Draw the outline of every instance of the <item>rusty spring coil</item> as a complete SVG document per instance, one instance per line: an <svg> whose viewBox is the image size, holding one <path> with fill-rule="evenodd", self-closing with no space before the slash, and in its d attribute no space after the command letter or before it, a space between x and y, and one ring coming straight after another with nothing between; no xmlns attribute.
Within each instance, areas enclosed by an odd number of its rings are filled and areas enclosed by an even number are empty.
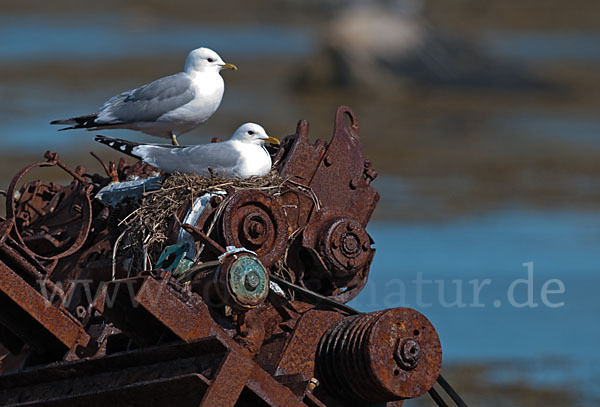
<svg viewBox="0 0 600 407"><path fill-rule="evenodd" d="M328 389L344 399L356 398L375 402L386 401L382 395L388 393L385 389L381 389L368 368L365 356L368 352L366 343L368 338L367 332L374 322L378 313L372 314L357 315L346 318L327 332L322 338L317 349L317 376Z"/></svg>

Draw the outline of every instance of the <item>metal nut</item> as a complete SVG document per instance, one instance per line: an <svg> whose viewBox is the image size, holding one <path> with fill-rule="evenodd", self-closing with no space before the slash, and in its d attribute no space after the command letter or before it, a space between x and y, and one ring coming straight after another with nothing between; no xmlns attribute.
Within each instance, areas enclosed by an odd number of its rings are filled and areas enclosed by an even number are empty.
<svg viewBox="0 0 600 407"><path fill-rule="evenodd" d="M399 367L405 370L410 370L414 369L417 365L421 357L421 349L420 345L416 340L412 339L407 339L409 340L399 341L399 342L394 353L394 356Z"/></svg>

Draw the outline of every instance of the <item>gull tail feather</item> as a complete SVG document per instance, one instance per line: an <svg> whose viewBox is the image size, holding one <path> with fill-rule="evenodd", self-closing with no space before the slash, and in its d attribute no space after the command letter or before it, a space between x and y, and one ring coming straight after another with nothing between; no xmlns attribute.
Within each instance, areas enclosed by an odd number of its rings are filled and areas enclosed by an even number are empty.
<svg viewBox="0 0 600 407"><path fill-rule="evenodd" d="M68 129L91 128L97 127L100 125L94 121L98 118L98 114L91 114L89 115L82 116L66 119L55 120L49 123L52 124L72 124L73 126L62 128L58 131L68 130Z"/></svg>
<svg viewBox="0 0 600 407"><path fill-rule="evenodd" d="M108 137L100 135L95 136L95 141L99 142L108 146L116 150L138 159L143 159L140 155L135 153L133 150L141 144L125 140Z"/></svg>

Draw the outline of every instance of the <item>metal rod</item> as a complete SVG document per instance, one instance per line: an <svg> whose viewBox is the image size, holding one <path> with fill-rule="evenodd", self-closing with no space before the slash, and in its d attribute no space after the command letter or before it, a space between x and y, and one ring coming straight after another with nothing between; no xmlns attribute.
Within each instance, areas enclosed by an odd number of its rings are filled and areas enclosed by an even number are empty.
<svg viewBox="0 0 600 407"><path fill-rule="evenodd" d="M270 277L271 279L279 284L283 285L296 291L311 297L316 300L320 302L325 303L346 312L350 314L360 314L360 312L353 308L324 296L302 287L287 281L279 277L275 276L271 274Z"/></svg>
<svg viewBox="0 0 600 407"><path fill-rule="evenodd" d="M431 397L434 401L439 407L449 407L448 405L442 398L436 390L432 387L428 392Z"/></svg>
<svg viewBox="0 0 600 407"><path fill-rule="evenodd" d="M452 399L457 405L459 407L468 407L467 405L461 398L458 394L452 387L443 377L440 373L437 381L444 390Z"/></svg>

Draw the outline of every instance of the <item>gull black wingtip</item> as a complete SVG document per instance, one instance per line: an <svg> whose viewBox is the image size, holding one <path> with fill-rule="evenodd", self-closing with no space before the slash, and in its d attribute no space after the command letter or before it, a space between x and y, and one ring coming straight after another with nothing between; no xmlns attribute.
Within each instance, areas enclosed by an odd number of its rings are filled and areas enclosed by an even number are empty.
<svg viewBox="0 0 600 407"><path fill-rule="evenodd" d="M96 135L94 138L94 140L100 143L108 145L111 147L115 146L114 145L114 144L119 142L119 140L118 139L105 136L101 135ZM109 145L109 143L112 143L113 145Z"/></svg>
<svg viewBox="0 0 600 407"><path fill-rule="evenodd" d="M101 135L95 135L94 140L111 148L118 151L131 156L135 158L140 159L139 155L134 153L133 150L135 147L139 146L139 143L132 142L125 140L114 138L109 137Z"/></svg>
<svg viewBox="0 0 600 407"><path fill-rule="evenodd" d="M129 141L111 137L106 136L102 135L99 134L94 137L94 140L101 143L106 144L110 146L110 147L114 147L114 144L126 144L134 146L138 146L138 143L130 142ZM109 145L110 144L108 143L113 143L113 145Z"/></svg>
<svg viewBox="0 0 600 407"><path fill-rule="evenodd" d="M50 122L51 125L55 125L62 124L62 125L67 124L75 124L78 122L73 118L69 118L71 119L60 119L54 120Z"/></svg>
<svg viewBox="0 0 600 407"><path fill-rule="evenodd" d="M73 124L72 120L68 119L69 120L60 119L58 120L53 120L48 124L55 125ZM68 126L70 127L66 127L58 129L57 131L62 131L72 129L75 127L73 126Z"/></svg>
<svg viewBox="0 0 600 407"><path fill-rule="evenodd" d="M73 129L81 129L79 128L88 129L99 127L95 120L99 114L95 113L93 114L65 119L60 119L51 121L50 124L53 125L67 124L72 126L59 129L59 131Z"/></svg>

